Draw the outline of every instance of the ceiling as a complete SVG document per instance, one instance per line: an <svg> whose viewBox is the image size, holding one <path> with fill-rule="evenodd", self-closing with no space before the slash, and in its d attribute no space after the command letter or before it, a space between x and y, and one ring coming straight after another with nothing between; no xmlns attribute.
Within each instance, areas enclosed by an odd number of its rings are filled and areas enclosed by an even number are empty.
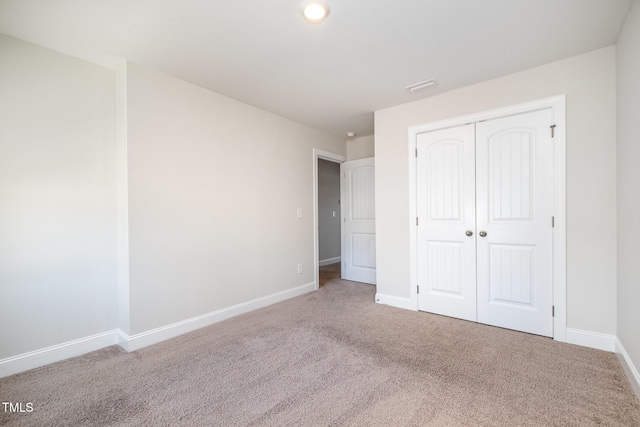
<svg viewBox="0 0 640 427"><path fill-rule="evenodd" d="M300 0L0 0L0 32L8 35L107 66L112 66L121 58L163 72L257 107L345 138L348 130L362 136L373 134L373 111L375 111L615 44L633 0L328 0L332 10L326 22L318 25L306 24L300 13ZM411 94L403 87L432 78L438 79L438 86Z"/></svg>

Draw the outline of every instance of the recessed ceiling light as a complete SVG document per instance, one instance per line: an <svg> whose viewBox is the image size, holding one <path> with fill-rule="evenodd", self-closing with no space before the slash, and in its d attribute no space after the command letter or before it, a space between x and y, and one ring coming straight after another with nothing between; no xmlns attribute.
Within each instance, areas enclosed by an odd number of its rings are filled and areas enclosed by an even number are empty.
<svg viewBox="0 0 640 427"><path fill-rule="evenodd" d="M320 23L324 21L328 15L330 10L329 6L326 1L322 0L304 0L301 5L301 12L307 22L314 24Z"/></svg>
<svg viewBox="0 0 640 427"><path fill-rule="evenodd" d="M347 132L347 136L349 137L353 137L356 136L356 133L352 131L348 131L350 132Z"/></svg>
<svg viewBox="0 0 640 427"><path fill-rule="evenodd" d="M437 83L435 79L432 79L420 82L405 87L405 89L412 93L437 85Z"/></svg>

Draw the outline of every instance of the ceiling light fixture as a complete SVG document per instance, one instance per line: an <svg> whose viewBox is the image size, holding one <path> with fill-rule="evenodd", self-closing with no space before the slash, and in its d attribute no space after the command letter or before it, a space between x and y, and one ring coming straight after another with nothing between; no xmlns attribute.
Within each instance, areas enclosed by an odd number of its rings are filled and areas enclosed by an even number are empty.
<svg viewBox="0 0 640 427"><path fill-rule="evenodd" d="M405 89L412 93L437 85L437 83L435 79L431 79L429 80L428 80L413 84L405 87Z"/></svg>
<svg viewBox="0 0 640 427"><path fill-rule="evenodd" d="M350 137L355 137L356 135L356 133L352 131L348 131L350 132L347 132L347 136Z"/></svg>
<svg viewBox="0 0 640 427"><path fill-rule="evenodd" d="M324 21L328 15L330 10L329 6L327 2L323 0L304 0L301 5L301 12L307 22L314 24L320 23Z"/></svg>

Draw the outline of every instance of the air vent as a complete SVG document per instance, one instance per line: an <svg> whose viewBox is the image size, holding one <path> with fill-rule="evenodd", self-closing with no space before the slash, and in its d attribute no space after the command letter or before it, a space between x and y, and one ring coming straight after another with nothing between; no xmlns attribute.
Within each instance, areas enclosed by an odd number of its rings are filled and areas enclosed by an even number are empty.
<svg viewBox="0 0 640 427"><path fill-rule="evenodd" d="M425 81L419 82L405 87L405 89L411 93L415 93L415 92L429 88L437 85L437 81L435 79L431 79Z"/></svg>

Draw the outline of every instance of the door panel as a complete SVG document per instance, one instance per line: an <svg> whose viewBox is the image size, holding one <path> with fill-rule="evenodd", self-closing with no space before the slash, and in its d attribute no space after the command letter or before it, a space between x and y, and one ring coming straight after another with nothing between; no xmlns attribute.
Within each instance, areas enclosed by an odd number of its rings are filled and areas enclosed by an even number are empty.
<svg viewBox="0 0 640 427"><path fill-rule="evenodd" d="M456 242L440 242L428 241L427 246L427 254L428 266L427 279L428 287L425 289L435 293L449 293L449 296L460 296L464 298L461 269L463 264L464 254L464 243Z"/></svg>
<svg viewBox="0 0 640 427"><path fill-rule="evenodd" d="M533 286L534 278L533 274L534 256L535 247L531 246L493 244L489 246L489 258L490 262L489 269L489 276L492 278L489 291L492 301L509 304L510 303L525 306L531 306L533 299Z"/></svg>
<svg viewBox="0 0 640 427"><path fill-rule="evenodd" d="M535 136L531 130L525 129L515 129L510 131L506 131L491 137L484 145L488 145L489 169L489 183L491 187L489 194L490 217L492 222L522 220L531 220L532 190L532 174L535 167L533 155L533 143Z"/></svg>
<svg viewBox="0 0 640 427"><path fill-rule="evenodd" d="M553 336L552 232L551 221L553 213L553 141L550 135L551 111L548 109L479 123L476 125L477 149L477 176L476 180L477 202L477 233L486 232L486 237L479 236L477 242L478 321L484 323L547 336Z"/></svg>
<svg viewBox="0 0 640 427"><path fill-rule="evenodd" d="M346 162L341 164L341 172L343 176L342 214L343 220L343 258L342 279L357 281L372 284L376 284L375 208L375 179L374 158Z"/></svg>
<svg viewBox="0 0 640 427"><path fill-rule="evenodd" d="M419 134L417 138L418 160L417 174L418 240L418 302L420 310L476 321L475 234L467 237L466 232L475 230L475 167L474 126L472 124L458 127Z"/></svg>

